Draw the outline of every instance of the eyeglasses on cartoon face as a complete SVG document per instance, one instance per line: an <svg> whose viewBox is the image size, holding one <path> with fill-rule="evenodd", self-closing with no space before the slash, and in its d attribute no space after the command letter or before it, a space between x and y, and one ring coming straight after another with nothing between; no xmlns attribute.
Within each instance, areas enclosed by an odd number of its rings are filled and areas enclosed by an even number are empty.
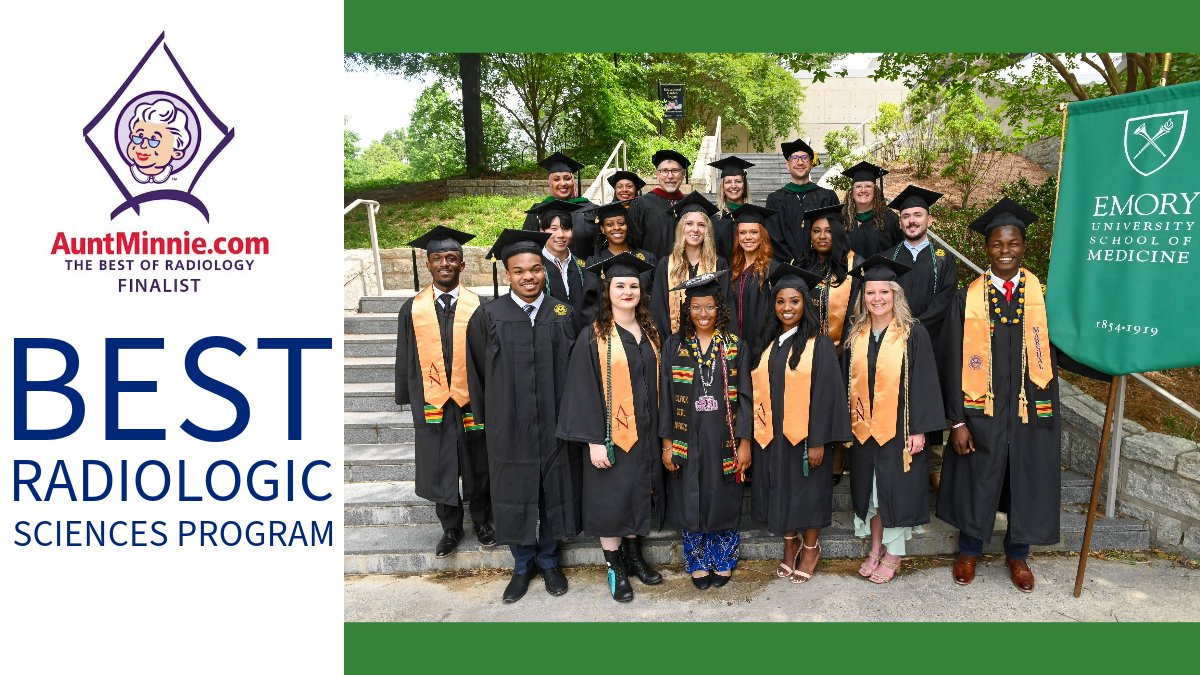
<svg viewBox="0 0 1200 675"><path fill-rule="evenodd" d="M131 140L135 145L140 146L147 144L151 148L157 148L160 144L162 140L151 138L146 138L145 136L138 134L140 135L132 135Z"/></svg>

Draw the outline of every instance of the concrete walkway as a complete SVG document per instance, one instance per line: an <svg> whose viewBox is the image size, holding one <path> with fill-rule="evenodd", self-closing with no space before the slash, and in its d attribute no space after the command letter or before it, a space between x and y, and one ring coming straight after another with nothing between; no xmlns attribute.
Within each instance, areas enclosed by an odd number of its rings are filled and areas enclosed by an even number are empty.
<svg viewBox="0 0 1200 675"><path fill-rule="evenodd" d="M975 583L962 588L951 581L949 558L908 558L900 575L889 585L879 587L856 575L858 560L823 560L812 582L797 586L774 576L775 561L741 561L729 586L698 592L678 567L664 570L664 584L647 588L634 579L635 600L627 605L611 601L601 568L567 568L570 590L564 597L550 597L539 576L519 603L506 605L500 600L509 575L485 571L412 575L345 576L344 581L344 621L358 621L814 621L1200 621L1200 570L1159 559L1133 564L1091 558L1081 598L1071 596L1078 559L1075 555L1043 554L1029 560L1038 584L1033 594L1023 594L1011 586L1002 556L985 557L980 563Z"/></svg>

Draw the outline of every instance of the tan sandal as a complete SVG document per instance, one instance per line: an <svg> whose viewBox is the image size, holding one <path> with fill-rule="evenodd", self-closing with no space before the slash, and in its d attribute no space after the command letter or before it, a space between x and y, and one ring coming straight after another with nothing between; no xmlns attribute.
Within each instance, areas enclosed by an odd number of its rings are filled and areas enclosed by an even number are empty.
<svg viewBox="0 0 1200 675"><path fill-rule="evenodd" d="M858 571L861 576L870 578L874 573L882 559L882 553L870 553L865 561L861 565ZM869 564L873 561L873 565Z"/></svg>
<svg viewBox="0 0 1200 675"><path fill-rule="evenodd" d="M881 557L880 564L889 569L893 570L892 574L887 577L880 576L877 572L872 574L869 578L870 581L877 584L882 584L889 583L899 572L903 558L894 563L887 561L886 558ZM884 555L886 555L886 549L883 549Z"/></svg>
<svg viewBox="0 0 1200 675"><path fill-rule="evenodd" d="M794 584L803 584L813 578L814 574L795 569L790 577L791 582ZM818 549L818 565L820 559L821 551L820 553L821 545L819 541L814 547L809 547L801 543L802 549L806 549L810 550L814 549ZM798 575L800 580L796 580ZM815 565L814 567L814 572L815 574Z"/></svg>
<svg viewBox="0 0 1200 675"><path fill-rule="evenodd" d="M789 577L793 573L796 560L800 554L799 549L793 559L793 566L790 567L782 562L778 565L776 573L778 577L783 578ZM784 540L795 540L799 537L785 535Z"/></svg>

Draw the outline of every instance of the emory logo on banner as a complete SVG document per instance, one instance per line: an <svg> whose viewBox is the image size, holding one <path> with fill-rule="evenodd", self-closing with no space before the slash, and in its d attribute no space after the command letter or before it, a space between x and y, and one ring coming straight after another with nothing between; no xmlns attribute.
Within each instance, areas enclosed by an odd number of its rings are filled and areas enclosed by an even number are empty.
<svg viewBox="0 0 1200 675"><path fill-rule="evenodd" d="M192 192L202 173L234 136L234 130L228 127L211 111L188 78L165 42L165 32L160 35L113 96L83 130L85 140L125 199L111 214L111 219L130 208L140 216L140 205L149 201L172 200L190 204L209 220L207 208Z"/></svg>
<svg viewBox="0 0 1200 675"><path fill-rule="evenodd" d="M1069 104L1046 299L1050 332L1056 345L1073 358L1103 372L1115 375L1200 365L1200 317L1186 301L1187 291L1200 285L1200 269L1193 257L1200 231L1200 143L1186 135L1189 112L1200 109L1200 82L1169 86Z"/></svg>

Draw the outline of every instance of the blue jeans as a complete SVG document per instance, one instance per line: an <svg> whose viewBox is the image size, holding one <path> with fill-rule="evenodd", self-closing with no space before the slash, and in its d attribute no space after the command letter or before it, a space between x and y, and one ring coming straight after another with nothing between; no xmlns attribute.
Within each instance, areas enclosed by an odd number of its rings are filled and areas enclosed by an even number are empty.
<svg viewBox="0 0 1200 675"><path fill-rule="evenodd" d="M720 572L730 571L736 566L739 554L740 534L738 529L709 533L694 533L683 530L685 570L689 574L696 571L710 570Z"/></svg>
<svg viewBox="0 0 1200 675"><path fill-rule="evenodd" d="M510 550L514 558L514 574L525 574L529 572L534 561L539 569L546 569L557 567L560 559L559 542L549 535L544 490L540 490L539 499L539 518L540 522L537 545L510 545Z"/></svg>
<svg viewBox="0 0 1200 675"><path fill-rule="evenodd" d="M984 541L960 531L959 542L960 553L977 557L983 554ZM1011 540L1011 528L1006 533L1003 544L1006 557L1016 560L1024 560L1028 558L1031 547L1027 544L1014 544Z"/></svg>

